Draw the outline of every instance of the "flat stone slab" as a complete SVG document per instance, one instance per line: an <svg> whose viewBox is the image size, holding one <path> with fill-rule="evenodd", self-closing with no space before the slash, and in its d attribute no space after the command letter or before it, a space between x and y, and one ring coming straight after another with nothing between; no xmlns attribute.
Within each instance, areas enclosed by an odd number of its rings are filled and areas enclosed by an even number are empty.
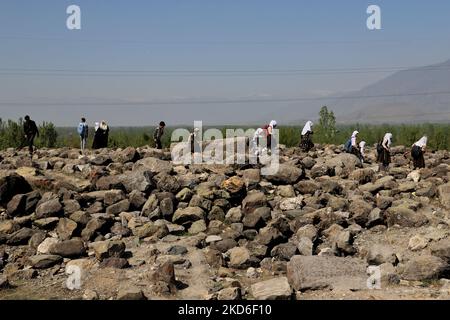
<svg viewBox="0 0 450 320"><path fill-rule="evenodd" d="M287 275L289 283L295 290L299 291L325 289L325 288L351 290L362 290L367 289L367 280L369 277L367 274L367 265L365 261L356 258L327 256L293 256L287 265Z"/></svg>

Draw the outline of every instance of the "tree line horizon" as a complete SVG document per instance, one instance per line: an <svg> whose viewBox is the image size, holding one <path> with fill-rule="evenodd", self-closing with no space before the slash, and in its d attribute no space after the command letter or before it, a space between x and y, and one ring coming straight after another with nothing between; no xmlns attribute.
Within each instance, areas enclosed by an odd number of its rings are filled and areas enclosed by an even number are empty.
<svg viewBox="0 0 450 320"><path fill-rule="evenodd" d="M428 136L428 150L450 150L450 124L434 123L410 124L368 124L364 123L344 124L337 124L334 112L323 106L319 113L319 120L314 122L313 133L313 139L315 143L340 145L344 144L355 130L360 131L359 140L365 140L368 147L373 146L382 139L385 133L389 132L393 134L393 145L399 145L410 146L424 135ZM154 125L134 127L124 126L110 127L108 148L140 147L148 145L154 147L153 135L156 125L161 120L156 120ZM40 136L36 140L35 145L39 148L79 148L79 137L77 133L77 123L75 119L73 127L57 127L51 122L44 122L39 125ZM17 148L24 146L23 119L3 121L0 117L0 149ZM297 147L300 142L300 135L304 122L297 125L278 125L280 143L289 147ZM164 148L170 147L172 130L179 128L192 130L192 126L173 126L169 123L162 138ZM226 129L238 128L246 130L255 126L240 126L222 125L220 126L204 126L204 130L211 128L221 129L224 137ZM94 128L90 127L88 143L89 148L92 144Z"/></svg>

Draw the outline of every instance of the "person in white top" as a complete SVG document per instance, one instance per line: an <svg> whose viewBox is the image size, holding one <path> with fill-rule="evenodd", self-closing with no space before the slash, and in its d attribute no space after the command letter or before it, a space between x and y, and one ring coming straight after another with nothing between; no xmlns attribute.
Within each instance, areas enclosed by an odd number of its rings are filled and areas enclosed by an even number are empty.
<svg viewBox="0 0 450 320"><path fill-rule="evenodd" d="M361 162L364 163L365 157L365 147L366 143L365 141L361 141L359 144L359 149Z"/></svg>
<svg viewBox="0 0 450 320"><path fill-rule="evenodd" d="M254 134L253 136L252 143L252 150L254 155L258 157L263 152L271 148L271 143L272 143L271 139L273 132L273 131L277 126L277 122L273 119L269 124L257 129ZM262 146L263 139L265 139L265 146Z"/></svg>
<svg viewBox="0 0 450 320"><path fill-rule="evenodd" d="M356 148L358 147L357 142L357 136L359 133L358 131L354 131L352 134L351 139L351 146Z"/></svg>
<svg viewBox="0 0 450 320"><path fill-rule="evenodd" d="M314 143L312 142L313 128L312 130L313 125L313 121L308 121L303 128L301 135L300 147L304 152L308 152L309 151L314 147Z"/></svg>

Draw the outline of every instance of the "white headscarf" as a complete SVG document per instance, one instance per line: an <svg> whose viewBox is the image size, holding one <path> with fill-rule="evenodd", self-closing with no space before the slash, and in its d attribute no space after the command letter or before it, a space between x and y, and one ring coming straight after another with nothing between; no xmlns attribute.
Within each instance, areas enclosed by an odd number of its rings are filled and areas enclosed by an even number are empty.
<svg viewBox="0 0 450 320"><path fill-rule="evenodd" d="M304 135L309 132L313 132L312 131L313 122L312 121L308 121L305 125L302 131L301 135Z"/></svg>
<svg viewBox="0 0 450 320"><path fill-rule="evenodd" d="M351 145L355 147L357 147L356 142L356 137L359 133L358 131L354 131L352 134L351 139Z"/></svg>
<svg viewBox="0 0 450 320"><path fill-rule="evenodd" d="M277 122L275 120L271 120L271 121L269 125L270 127L275 128L277 126Z"/></svg>
<svg viewBox="0 0 450 320"><path fill-rule="evenodd" d="M99 122L95 122L95 131L97 131L100 125Z"/></svg>
<svg viewBox="0 0 450 320"><path fill-rule="evenodd" d="M100 128L103 130L107 130L108 126L106 122L106 121L103 120L100 125Z"/></svg>
<svg viewBox="0 0 450 320"><path fill-rule="evenodd" d="M419 141L417 141L414 145L419 147L421 148L426 147L427 143L427 136L422 137Z"/></svg>
<svg viewBox="0 0 450 320"><path fill-rule="evenodd" d="M386 133L383 139L383 143L381 144L388 146L386 147L390 147L392 142L392 137L393 137L392 133Z"/></svg>
<svg viewBox="0 0 450 320"><path fill-rule="evenodd" d="M359 145L360 149L360 152L363 157L364 155L364 150L366 143L365 141L361 141Z"/></svg>

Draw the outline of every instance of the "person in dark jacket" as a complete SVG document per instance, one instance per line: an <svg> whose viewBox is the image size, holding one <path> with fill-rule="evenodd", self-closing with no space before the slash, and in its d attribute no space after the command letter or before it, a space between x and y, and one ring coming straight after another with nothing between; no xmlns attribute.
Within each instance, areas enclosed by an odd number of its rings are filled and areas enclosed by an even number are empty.
<svg viewBox="0 0 450 320"><path fill-rule="evenodd" d="M35 137L39 137L39 131L35 122L32 120L30 118L27 114L24 119L25 119L23 126L24 133L27 145L28 145L30 155L31 157L34 151L34 141Z"/></svg>
<svg viewBox="0 0 450 320"><path fill-rule="evenodd" d="M387 171L388 168L391 161L390 148L392 143L392 139L393 135L390 133L386 133L381 143L378 144L377 149L378 155L376 160L380 163L379 167L379 171Z"/></svg>
<svg viewBox="0 0 450 320"><path fill-rule="evenodd" d="M198 128L194 128L189 137L189 141L191 149L191 154L194 154L197 150L197 152L201 152L201 146L199 141L201 137L200 136L199 131L200 133L200 129Z"/></svg>
<svg viewBox="0 0 450 320"><path fill-rule="evenodd" d="M93 140L92 149L97 149L101 148L101 139L102 133L100 130L100 123L96 121L95 126L94 138Z"/></svg>
<svg viewBox="0 0 450 320"><path fill-rule="evenodd" d="M309 151L314 147L314 143L312 142L313 128L312 130L313 125L313 121L308 121L305 125L301 133L301 136L300 147L304 152L308 152Z"/></svg>
<svg viewBox="0 0 450 320"><path fill-rule="evenodd" d="M156 148L158 149L162 149L162 144L161 139L164 133L165 126L165 122L163 121L161 121L159 125L155 130L153 136L155 143Z"/></svg>
<svg viewBox="0 0 450 320"><path fill-rule="evenodd" d="M414 169L421 168L425 168L425 165L424 154L427 144L427 139L426 135L412 145L411 154L411 155L413 159L413 163Z"/></svg>

